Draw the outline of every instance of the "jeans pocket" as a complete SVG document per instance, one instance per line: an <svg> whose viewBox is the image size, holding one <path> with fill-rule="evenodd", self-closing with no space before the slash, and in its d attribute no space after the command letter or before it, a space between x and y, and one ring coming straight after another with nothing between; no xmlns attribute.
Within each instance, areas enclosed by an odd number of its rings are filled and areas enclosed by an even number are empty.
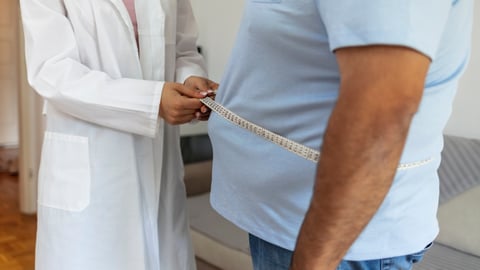
<svg viewBox="0 0 480 270"><path fill-rule="evenodd" d="M41 206L76 212L84 210L90 204L90 191L91 177L88 138L52 132L46 132L44 138L40 168L39 173L38 200L38 204Z"/></svg>

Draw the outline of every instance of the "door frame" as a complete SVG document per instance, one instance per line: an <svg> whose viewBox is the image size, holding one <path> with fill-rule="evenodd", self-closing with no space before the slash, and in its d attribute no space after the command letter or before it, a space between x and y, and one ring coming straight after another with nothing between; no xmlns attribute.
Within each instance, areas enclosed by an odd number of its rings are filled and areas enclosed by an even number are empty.
<svg viewBox="0 0 480 270"><path fill-rule="evenodd" d="M37 193L38 173L43 137L44 121L42 113L43 101L28 84L25 60L25 52L24 38L19 5L17 8L19 16L18 30L19 48L18 58L19 64L18 104L19 112L19 196L20 212L27 214L34 214L37 210Z"/></svg>

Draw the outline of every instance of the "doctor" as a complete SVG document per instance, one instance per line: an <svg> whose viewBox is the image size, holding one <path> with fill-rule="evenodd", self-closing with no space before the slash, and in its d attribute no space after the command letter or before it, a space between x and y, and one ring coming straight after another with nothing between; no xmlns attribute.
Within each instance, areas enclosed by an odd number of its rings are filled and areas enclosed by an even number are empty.
<svg viewBox="0 0 480 270"><path fill-rule="evenodd" d="M189 0L124 0L20 0L26 45L26 54L29 82L46 101L47 123L39 175L38 222L36 261L36 270L195 270L195 265L185 209L185 197L178 127L172 125L206 118L207 114L198 99L218 85L206 79L201 56L196 51L196 28Z"/></svg>

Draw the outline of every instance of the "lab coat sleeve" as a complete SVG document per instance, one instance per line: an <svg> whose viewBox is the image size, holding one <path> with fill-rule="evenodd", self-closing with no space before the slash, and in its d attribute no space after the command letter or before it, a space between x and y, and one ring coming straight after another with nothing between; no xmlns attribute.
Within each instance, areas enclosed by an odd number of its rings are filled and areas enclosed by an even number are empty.
<svg viewBox="0 0 480 270"><path fill-rule="evenodd" d="M176 81L182 83L190 76L196 76L207 77L206 69L204 65L204 60L197 50L197 35L198 37L197 27L190 2L190 0L179 0L178 3L177 27L176 42Z"/></svg>
<svg viewBox="0 0 480 270"><path fill-rule="evenodd" d="M156 136L160 100L164 82L119 78L113 78L104 72L92 70L81 63L76 38L70 23L65 14L65 8L62 0L20 0L25 39L25 49L29 82L32 86L49 104L62 112L85 121L125 132L138 134L151 137Z"/></svg>

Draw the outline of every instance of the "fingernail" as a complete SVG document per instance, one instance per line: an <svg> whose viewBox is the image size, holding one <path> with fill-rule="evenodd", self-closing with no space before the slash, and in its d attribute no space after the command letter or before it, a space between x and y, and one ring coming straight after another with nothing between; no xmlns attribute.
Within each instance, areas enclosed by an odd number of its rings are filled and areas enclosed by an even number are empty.
<svg viewBox="0 0 480 270"><path fill-rule="evenodd" d="M214 91L210 89L211 90L207 90L207 93L210 94L214 92Z"/></svg>
<svg viewBox="0 0 480 270"><path fill-rule="evenodd" d="M207 96L208 94L209 93L205 91L201 91L200 94L204 96Z"/></svg>

